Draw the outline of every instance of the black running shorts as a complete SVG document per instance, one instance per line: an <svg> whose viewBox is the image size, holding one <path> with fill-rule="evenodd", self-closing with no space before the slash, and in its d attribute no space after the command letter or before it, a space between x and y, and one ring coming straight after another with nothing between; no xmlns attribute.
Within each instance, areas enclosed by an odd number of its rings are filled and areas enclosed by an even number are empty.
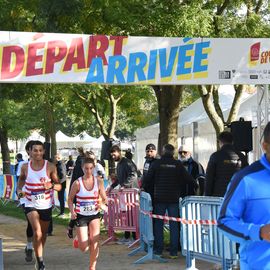
<svg viewBox="0 0 270 270"><path fill-rule="evenodd" d="M77 214L76 225L78 227L83 227L87 226L87 228L89 224L92 220L96 219L99 219L100 217L100 213L95 214L97 215L84 216L79 214Z"/></svg>
<svg viewBox="0 0 270 270"><path fill-rule="evenodd" d="M26 215L31 212L34 211L38 212L40 219L40 220L45 221L50 221L52 217L52 208L46 209L37 209L33 207L24 207L24 210Z"/></svg>

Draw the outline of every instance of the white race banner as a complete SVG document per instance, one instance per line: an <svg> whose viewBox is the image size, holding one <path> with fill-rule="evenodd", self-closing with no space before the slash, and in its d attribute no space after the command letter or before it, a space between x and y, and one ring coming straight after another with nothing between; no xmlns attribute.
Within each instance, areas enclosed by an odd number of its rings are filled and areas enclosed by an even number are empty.
<svg viewBox="0 0 270 270"><path fill-rule="evenodd" d="M189 38L138 37L94 35L18 32L2 32L0 34L0 82L43 83L87 83L110 84L164 84L168 85L183 84L268 84L270 80L270 39L233 39Z"/></svg>

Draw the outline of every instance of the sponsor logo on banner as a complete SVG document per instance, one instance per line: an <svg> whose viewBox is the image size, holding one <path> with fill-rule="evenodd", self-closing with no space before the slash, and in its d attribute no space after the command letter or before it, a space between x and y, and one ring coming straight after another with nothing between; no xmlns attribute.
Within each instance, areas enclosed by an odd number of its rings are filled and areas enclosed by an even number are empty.
<svg viewBox="0 0 270 270"><path fill-rule="evenodd" d="M270 49L268 50L262 50L261 48L261 44L262 43L258 42L252 45L251 45L249 53L249 61L248 63L250 67L255 66L259 64L269 64L270 62Z"/></svg>
<svg viewBox="0 0 270 270"><path fill-rule="evenodd" d="M260 57L260 46L261 46L260 42L254 44L250 47L249 58L249 66L253 66L257 65Z"/></svg>
<svg viewBox="0 0 270 270"><path fill-rule="evenodd" d="M250 75L250 79L258 79L258 75Z"/></svg>
<svg viewBox="0 0 270 270"><path fill-rule="evenodd" d="M219 79L231 79L231 71L219 71Z"/></svg>

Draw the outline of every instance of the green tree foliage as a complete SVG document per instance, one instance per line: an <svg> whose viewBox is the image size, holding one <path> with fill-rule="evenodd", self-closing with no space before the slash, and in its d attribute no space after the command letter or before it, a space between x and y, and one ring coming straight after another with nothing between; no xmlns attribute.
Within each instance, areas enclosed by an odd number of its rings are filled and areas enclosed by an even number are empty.
<svg viewBox="0 0 270 270"><path fill-rule="evenodd" d="M89 114L95 117L97 125L103 136L108 139L114 137L115 133L122 138L127 138L131 136L136 128L148 125L154 116L155 118L157 109L156 106L155 98L151 92L149 92L149 87L145 86L121 86L83 85L73 85L73 95L70 96L71 100L74 100L74 97L81 101L81 105L88 110Z"/></svg>
<svg viewBox="0 0 270 270"><path fill-rule="evenodd" d="M20 85L12 84L0 84L0 140L1 150L3 162L3 173L10 173L10 161L8 143L8 137L16 140L24 138L29 135L29 129L34 127L34 122L29 118L27 118L27 114L21 101L23 95L18 91Z"/></svg>
<svg viewBox="0 0 270 270"><path fill-rule="evenodd" d="M183 0L179 1L171 0L94 0L90 1L84 0L64 0L60 1L46 0L31 0L27 1L17 0L12 1L0 0L1 9L0 20L1 30L83 33L95 34L147 36L182 37L269 37L269 3L265 0ZM132 133L135 127L146 124L156 119L155 106L147 111L148 101L154 102L153 92L156 96L160 123L162 128L161 132L162 144L170 142L176 146L177 130L177 112L198 96L192 94L191 87L158 86L154 88L154 92L147 91L141 96L137 93L135 88L131 91L127 91L123 88L102 86L103 87L82 87L66 86L64 99L58 99L58 104L65 104L65 106L56 105L50 97L47 104L53 103L52 107L61 113L54 119L61 119L61 126L72 133L72 129L79 129L85 126L91 130L97 130L97 126L103 133L111 134L112 130L121 134L125 131L125 136ZM95 102L90 105L97 107L105 127L103 132L97 115L80 97L76 100L68 97L74 97L74 93L79 93L89 101L95 95ZM209 100L219 100L211 94L217 91L211 91L207 93ZM112 110L113 98L117 99L117 110ZM137 105L141 108L146 105L142 111L148 112L141 116L140 111L135 109ZM58 86L45 86L51 91L57 91ZM215 86L203 86L204 92L208 89L215 89ZM112 118L118 121L125 120L116 124L111 122ZM63 112L68 108L68 116L64 117ZM93 117L90 117L89 112L95 117L96 125L92 121ZM133 91L136 96L128 96ZM185 101L188 96L190 101ZM106 93L114 93L110 96ZM132 104L127 98L131 98ZM114 129L109 128L115 125ZM99 94L103 91L103 95ZM112 115L116 112L116 116Z"/></svg>
<svg viewBox="0 0 270 270"><path fill-rule="evenodd" d="M166 1L158 0L152 0L132 1L93 1L91 8L95 10L99 21L102 21L101 25L108 31L104 32L108 34L121 35L147 36L182 37L191 37L195 36L200 37L209 35L212 29L212 17L208 9L203 8L203 1L178 1L170 0ZM177 146L178 117L184 91L187 87L163 86L153 87L157 99L159 114L160 129L159 146L169 143Z"/></svg>
<svg viewBox="0 0 270 270"><path fill-rule="evenodd" d="M40 104L45 104L42 109L38 108L42 105L35 105L38 111L39 115L41 114L39 127L47 134L53 136L53 131L60 129L66 133L72 135L78 131L87 130L92 136L99 136L101 132L105 137L113 137L115 129L124 137L128 137L133 133L134 129L148 124L152 119L152 114L156 117L157 110L155 105L148 106L147 109L143 109L131 110L129 102L123 101L128 94L141 109L146 100L152 101L154 97L152 93L146 90L147 87L140 87L139 91L135 90L139 87L113 87L105 88L102 86L83 86L65 85L64 87L56 85L37 85L33 87L35 93L28 91L30 94L28 101L34 99L39 100ZM51 0L25 1L8 1L0 0L0 4L6 7L0 17L0 24L3 30L5 30L52 32L114 34L116 31L113 26L103 16L102 9L105 2L93 1L69 0L55 1ZM87 95L87 99L91 99L91 109L80 98L74 99L75 92L83 96ZM119 108L113 109L114 95L117 100L120 96ZM144 114L151 107L149 115ZM121 117L114 115L114 113L120 113ZM54 124L50 123L49 119L56 122ZM108 91L114 94L112 95L107 95ZM135 92L131 96L132 88ZM54 116L49 112L53 110ZM55 93L61 93L61 97ZM48 114L44 114L44 109ZM58 91L64 88L64 91ZM121 124L121 121L127 125ZM137 95L133 95L136 91Z"/></svg>
<svg viewBox="0 0 270 270"><path fill-rule="evenodd" d="M176 37L239 37L269 37L270 32L269 23L269 3L265 0L238 0L234 1L224 0L213 0L209 1L197 0L167 1L155 0L144 0L140 1L101 1L95 6L102 18L112 25L112 29L116 34ZM181 109L181 100L183 103L183 91L189 87L185 87L179 88L177 92L171 87L161 87L154 87L158 102L160 126L161 144L169 142L176 144L177 123L178 119L175 115L175 111ZM235 97L229 119L224 120L218 101L218 88L215 86L200 86L198 90L202 98L206 110L218 134L224 129L224 125L228 124L235 119L239 105L239 101L244 88L237 86L235 88ZM168 101L171 100L178 100L179 104L173 104ZM167 89L167 93L162 92L162 88ZM175 125L170 124L174 121ZM173 91L174 95L170 92Z"/></svg>
<svg viewBox="0 0 270 270"><path fill-rule="evenodd" d="M225 1L213 1L212 4L207 3L207 7L213 10L213 30L211 35L215 37L236 38L253 38L260 37L258 38L269 37L270 32L269 15L269 5L268 1L262 0L246 0L242 1L238 0L233 2L224 0ZM230 125L231 122L237 120L237 116L240 106L240 100L245 90L246 86L240 85L234 85L235 94L228 118L225 119L220 107L218 93L218 86L214 85L207 86L197 86L205 109L215 129L217 135L224 130L226 126Z"/></svg>

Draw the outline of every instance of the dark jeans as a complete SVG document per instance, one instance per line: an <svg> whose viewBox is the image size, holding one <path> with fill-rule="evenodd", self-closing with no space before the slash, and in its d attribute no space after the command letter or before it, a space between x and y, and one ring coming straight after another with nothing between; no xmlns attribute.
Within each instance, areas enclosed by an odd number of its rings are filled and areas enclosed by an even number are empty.
<svg viewBox="0 0 270 270"><path fill-rule="evenodd" d="M154 249L156 254L162 254L164 246L163 228L164 222L164 221L160 219L156 219L154 223ZM179 217L179 207L178 203L157 203L155 204L154 205L154 214L160 215L164 216L167 210L169 216L172 217ZM175 256L177 255L179 238L179 227L178 222L173 221L169 221L170 233L170 255Z"/></svg>
<svg viewBox="0 0 270 270"><path fill-rule="evenodd" d="M27 214L25 214L26 219L27 223L26 234L27 238L32 238L33 236L33 230L31 225L28 219ZM24 203L22 206L24 210Z"/></svg>
<svg viewBox="0 0 270 270"><path fill-rule="evenodd" d="M124 237L125 239L129 239L130 237L130 232L129 231L125 231L124 233ZM136 240L136 232L132 232L132 236L133 240Z"/></svg>
<svg viewBox="0 0 270 270"><path fill-rule="evenodd" d="M52 216L51 218L48 229L48 233L51 234L52 234L53 230L53 223Z"/></svg>
<svg viewBox="0 0 270 270"><path fill-rule="evenodd" d="M60 205L60 214L64 214L65 206L65 195L66 185L66 181L61 184L62 186L62 187L61 191L58 191L58 198Z"/></svg>

